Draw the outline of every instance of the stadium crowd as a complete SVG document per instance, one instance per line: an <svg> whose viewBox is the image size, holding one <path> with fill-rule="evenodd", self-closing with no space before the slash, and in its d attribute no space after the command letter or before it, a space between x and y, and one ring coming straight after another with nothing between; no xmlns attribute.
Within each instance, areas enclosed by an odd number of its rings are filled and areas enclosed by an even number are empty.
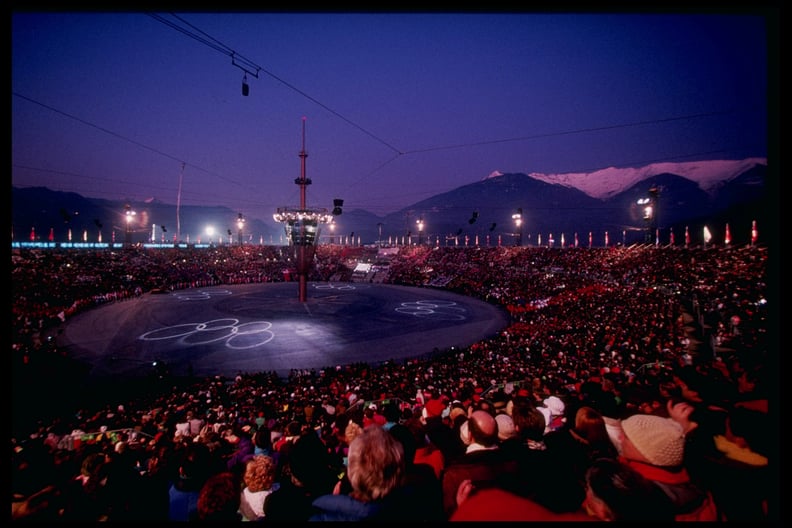
<svg viewBox="0 0 792 528"><path fill-rule="evenodd" d="M235 378L175 379L163 374L122 391L80 387L81 371L51 338L74 313L153 292L214 285L291 280L295 265L290 248L256 246L114 251L15 250L12 256L12 518L30 520L286 521L359 520L485 521L672 520L766 521L778 519L778 352L772 339L773 307L768 301L768 255L765 247L666 247L554 248L405 246L383 258L376 247L318 246L309 281L351 281L356 262L387 262L386 283L445 289L486 300L509 311L511 323L497 335L462 349L435 350L431 355L374 364L329 365L321 369L293 370L286 379L271 372L240 372Z"/></svg>

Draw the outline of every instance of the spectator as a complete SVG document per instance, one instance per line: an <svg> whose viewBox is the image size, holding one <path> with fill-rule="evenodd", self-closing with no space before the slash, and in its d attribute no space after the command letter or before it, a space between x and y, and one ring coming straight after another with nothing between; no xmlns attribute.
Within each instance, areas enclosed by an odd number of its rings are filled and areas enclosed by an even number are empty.
<svg viewBox="0 0 792 528"><path fill-rule="evenodd" d="M197 504L197 520L205 522L224 522L241 521L239 510L240 505L239 478L232 471L224 471L210 476L201 488Z"/></svg>
<svg viewBox="0 0 792 528"><path fill-rule="evenodd" d="M545 418L546 425L545 430L545 434L559 430L565 427L566 422L565 411L566 406L562 399L556 396L549 396L543 400L542 405L537 406L537 409L541 411Z"/></svg>
<svg viewBox="0 0 792 528"><path fill-rule="evenodd" d="M488 483L493 484L502 479L507 479L517 471L517 462L500 449L498 441L498 427L495 417L487 411L481 410L475 410L460 429L460 437L466 447L465 454L449 461L446 466L442 477L443 509L448 519L457 507L457 492L462 481L469 480L478 483Z"/></svg>
<svg viewBox="0 0 792 528"><path fill-rule="evenodd" d="M413 416L407 420L403 426L410 432L413 438L414 449L415 453L413 459L413 464L424 464L430 466L434 473L436 478L440 479L445 466L445 458L442 451L435 445L431 441L428 437L425 430L425 425L418 416Z"/></svg>
<svg viewBox="0 0 792 528"><path fill-rule="evenodd" d="M659 486L673 500L675 520L719 521L721 517L709 491L696 486L683 464L685 443L683 427L671 418L644 414L636 414L623 420L621 424L623 433L621 454L626 463Z"/></svg>
<svg viewBox="0 0 792 528"><path fill-rule="evenodd" d="M441 401L437 399L428 399L426 405L421 409L420 419L423 424L426 435L430 442L435 446L440 449L446 462L463 454L466 447L462 442L459 435L445 422L442 416L442 412L445 407Z"/></svg>
<svg viewBox="0 0 792 528"><path fill-rule="evenodd" d="M586 494L585 507L588 513L602 521L647 522L665 521L670 522L675 521L674 509L669 497L651 481L629 466L611 458L601 458L592 462L585 475L586 485Z"/></svg>
<svg viewBox="0 0 792 528"><path fill-rule="evenodd" d="M352 441L363 432L364 426L351 416L344 429L343 436L343 441L341 445L341 451L343 455L343 459L346 461L348 459L349 451ZM345 466L346 462L344 462Z"/></svg>
<svg viewBox="0 0 792 528"><path fill-rule="evenodd" d="M135 521L157 519L163 521L167 520L163 510L159 512L163 515L158 519L157 514L158 510L152 501L157 499L158 490L149 487L137 468L136 455L125 441L118 441L112 453L105 454L105 459L107 468L105 488L108 501L108 521Z"/></svg>
<svg viewBox="0 0 792 528"><path fill-rule="evenodd" d="M107 492L105 487L106 481L106 459L104 454L100 452L89 452L84 457L78 474L71 481L65 491L64 503L65 507L61 516L62 520L95 522L100 521L107 521L109 512Z"/></svg>
<svg viewBox="0 0 792 528"><path fill-rule="evenodd" d="M405 465L405 480L404 493L417 515L424 521L442 521L446 519L442 508L442 493L441 482L433 467L429 463L416 463L416 451L417 447L416 436L408 426L398 423L386 430L401 443L404 451ZM439 450L435 453L440 454Z"/></svg>
<svg viewBox="0 0 792 528"><path fill-rule="evenodd" d="M278 488L275 482L276 470L276 464L273 458L266 455L255 455L247 461L243 475L243 488L240 499L240 512L244 520L249 521L261 520L265 519L264 504L266 497Z"/></svg>
<svg viewBox="0 0 792 528"><path fill-rule="evenodd" d="M585 479L585 473L593 461L599 458L618 458L618 452L613 444L607 431L604 418L595 408L583 406L576 411L574 423L571 428L565 428L546 434L544 438L545 443L551 451L564 453L565 457L579 482L584 485Z"/></svg>
<svg viewBox="0 0 792 528"><path fill-rule="evenodd" d="M495 416L498 430L498 439L501 443L514 440L519 440L519 436L514 424L512 417L504 412L505 413L500 413Z"/></svg>
<svg viewBox="0 0 792 528"><path fill-rule="evenodd" d="M15 449L29 456L40 445L54 470L16 467L11 480L23 499L55 482L61 501L72 494L68 483L86 454L101 451L113 456L105 434L95 433L104 424L112 429L130 427L140 435L140 469L148 488L156 489L162 497L145 508L145 516L160 520L167 505L167 487L176 471L171 454L177 419L187 408L197 411L206 401L208 423L200 437L223 466L234 448L217 434L265 408L274 435L283 432L288 421L304 415L303 401L338 402L337 425L353 402L399 397L406 403L405 418L422 411L407 404L418 386L429 388L429 382L464 406L490 398L482 387L518 379L521 384L516 398L533 396L538 404L554 393L569 403L568 412L584 404L601 412L617 446L621 419L641 408L665 416L666 388L682 379L685 395L698 402L685 430L685 466L695 484L711 490L718 506L736 519L776 518L778 505L775 444L778 436L768 423L742 428L731 410L742 405L773 412L773 379L778 369L767 368L767 334L770 303L765 303L767 250L761 247L721 250L714 248L549 249L545 248L406 248L392 259L389 281L400 284L425 283L429 268L447 279L442 287L504 305L513 320L504 333L462 349L438 351L431 357L377 365L351 364L314 372L298 370L286 380L266 373L246 374L227 380L221 376L145 385L132 391L124 411L106 399L109 392L83 392L79 369L64 370L69 354L40 339L49 330L75 314L106 302L121 302L132 295L128 282L142 284L159 274L172 290L240 280L243 271L267 281L278 277L287 252L263 245L258 251L234 248L107 252L15 250L12 274L15 291L13 302L14 412ZM461 447L460 435L441 418L429 417L430 437L449 454L444 437ZM766 466L728 468L743 451L743 440ZM549 436L521 443L552 454L556 448ZM59 397L47 399L41 413L32 407L44 385ZM318 246L318 258L341 260L341 249ZM567 471L559 467L537 472L546 483ZM534 498L528 485L516 488L515 493ZM94 274L96 281L77 283L78 276ZM70 400L84 394L87 400L72 407ZM742 319L738 329L729 323L733 314ZM523 427L517 412L512 415L519 433ZM343 259L362 256L345 248ZM328 436L325 446L333 450L333 436ZM688 370L674 366L689 359ZM726 416L735 419L726 433ZM451 421L466 420L464 410ZM72 505L63 514L76 515ZM114 389L113 399L124 393Z"/></svg>
<svg viewBox="0 0 792 528"><path fill-rule="evenodd" d="M376 403L372 403L364 410L363 421L363 428L368 427L373 425L380 426L386 425L387 419L380 411Z"/></svg>
<svg viewBox="0 0 792 528"><path fill-rule="evenodd" d="M205 420L198 415L192 410L188 410L186 414L186 420L188 424L189 437L194 438L198 436L206 423Z"/></svg>
<svg viewBox="0 0 792 528"><path fill-rule="evenodd" d="M714 460L716 470L710 483L716 500L728 521L766 521L768 513L768 502L771 496L770 460L767 455L768 449L765 443L772 432L769 427L767 413L739 406L730 411L726 420L724 434L715 436L714 440L718 455Z"/></svg>
<svg viewBox="0 0 792 528"><path fill-rule="evenodd" d="M279 453L283 450L288 450L290 444L296 441L300 435L302 430L302 426L299 422L292 420L286 426L285 432L278 440L274 442L273 447L274 451Z"/></svg>
<svg viewBox="0 0 792 528"><path fill-rule="evenodd" d="M235 426L226 433L225 440L232 448L232 452L226 463L228 470L233 472L241 477L246 461L254 455L254 445L252 441L252 426L248 424L240 426Z"/></svg>
<svg viewBox="0 0 792 528"><path fill-rule="evenodd" d="M285 477L279 480L279 487L266 497L264 507L267 522L294 521L307 521L314 512L312 502L319 496L331 493L343 474L343 468L334 467L322 441L315 434L308 434L299 437L294 443L288 458L278 462L287 466L282 473Z"/></svg>
<svg viewBox="0 0 792 528"><path fill-rule="evenodd" d="M563 447L552 444L548 446L545 441L549 435L545 435L546 422L543 414L526 399L518 399L512 409L512 418L522 443L512 456L516 458L518 466L516 477L510 490L520 495L528 498L557 513L579 511L585 496L584 486L574 471L574 463L568 451Z"/></svg>
<svg viewBox="0 0 792 528"><path fill-rule="evenodd" d="M254 455L263 455L272 456L274 455L274 451L271 438L271 429L265 425L260 425L253 435Z"/></svg>
<svg viewBox="0 0 792 528"><path fill-rule="evenodd" d="M383 414L385 418L385 422L382 426L385 430L389 430L393 425L400 423L401 419L401 415L399 403L395 401L390 401L384 405Z"/></svg>
<svg viewBox="0 0 792 528"><path fill-rule="evenodd" d="M422 515L414 511L410 503L402 492L406 475L406 463L402 446L399 441L379 426L371 426L364 429L350 444L347 472L352 491L348 494L340 494L340 482L332 494L323 495L314 500L313 506L320 511L311 517L309 521L351 521L374 520L388 521L419 520Z"/></svg>
<svg viewBox="0 0 792 528"><path fill-rule="evenodd" d="M22 498L16 496L12 498L11 509L11 521L25 521L48 522L59 521L61 516L60 511L61 507L60 492L58 487L54 485L49 485L26 497Z"/></svg>
<svg viewBox="0 0 792 528"><path fill-rule="evenodd" d="M191 521L197 518L197 506L200 490L213 471L211 460L212 456L207 445L200 443L192 443L186 445L179 454L180 456L175 478L171 483L168 492L169 500L168 521Z"/></svg>
<svg viewBox="0 0 792 528"><path fill-rule="evenodd" d="M687 428L684 463L693 480L711 492L719 510L728 521L763 521L768 519L768 506L771 495L771 466L764 443L770 434L766 413L749 409L738 405L729 410L692 407L684 402L671 407L671 416L678 421L688 422Z"/></svg>
<svg viewBox="0 0 792 528"><path fill-rule="evenodd" d="M461 481L457 496L457 507L450 517L449 521L506 522L583 522L594 520L582 510L558 513L548 509L532 500L498 487L485 484L481 487L477 486L470 479Z"/></svg>
<svg viewBox="0 0 792 528"><path fill-rule="evenodd" d="M514 419L509 414L501 413L495 416L498 427L498 443L501 450L506 454L507 458L518 460L524 447L519 433L514 423ZM480 489L479 485L476 489Z"/></svg>

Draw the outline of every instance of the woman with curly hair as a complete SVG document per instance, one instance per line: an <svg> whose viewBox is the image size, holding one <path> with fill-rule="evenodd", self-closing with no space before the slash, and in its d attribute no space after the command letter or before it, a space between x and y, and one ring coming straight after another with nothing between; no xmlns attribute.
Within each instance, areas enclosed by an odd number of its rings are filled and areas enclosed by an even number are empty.
<svg viewBox="0 0 792 528"><path fill-rule="evenodd" d="M276 470L277 465L272 457L265 455L256 455L246 462L243 478L244 487L241 493L240 502L240 512L245 520L249 521L260 520L265 517L264 502L267 496L274 491Z"/></svg>

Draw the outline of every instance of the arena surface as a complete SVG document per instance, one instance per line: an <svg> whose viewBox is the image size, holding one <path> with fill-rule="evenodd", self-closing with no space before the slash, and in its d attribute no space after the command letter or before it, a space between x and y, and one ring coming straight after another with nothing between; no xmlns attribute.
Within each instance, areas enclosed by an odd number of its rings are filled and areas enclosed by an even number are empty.
<svg viewBox="0 0 792 528"><path fill-rule="evenodd" d="M236 285L189 289L159 294L149 293L137 298L107 305L80 314L67 321L59 337L59 345L69 347L71 357L90 365L90 377L103 378L144 376L165 365L170 374L205 376L275 371L283 377L292 369L316 369L358 362L376 363L419 356L455 346L464 347L496 334L508 324L508 315L499 308L479 300L440 290L379 284L308 282L306 302L300 302L298 282L281 283Z"/></svg>

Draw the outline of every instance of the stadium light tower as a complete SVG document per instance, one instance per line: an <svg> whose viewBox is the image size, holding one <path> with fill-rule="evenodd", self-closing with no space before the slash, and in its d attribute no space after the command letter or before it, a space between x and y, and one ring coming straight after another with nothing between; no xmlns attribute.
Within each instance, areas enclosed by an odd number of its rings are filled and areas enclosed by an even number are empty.
<svg viewBox="0 0 792 528"><path fill-rule="evenodd" d="M130 205L126 203L125 208L125 245L131 245L131 235L132 223L137 213L133 210L132 210Z"/></svg>
<svg viewBox="0 0 792 528"><path fill-rule="evenodd" d="M516 244L518 247L522 246L522 208L518 208L516 213L511 216L514 221L517 232Z"/></svg>
<svg viewBox="0 0 792 528"><path fill-rule="evenodd" d="M330 235L329 242L330 246L335 244L335 231L336 225L334 221L329 222Z"/></svg>
<svg viewBox="0 0 792 528"><path fill-rule="evenodd" d="M657 228L657 208L660 189L656 186L652 186L648 191L648 196L639 199L637 203L642 209L642 215L645 227L644 243L651 244L653 240L653 236Z"/></svg>
<svg viewBox="0 0 792 528"><path fill-rule="evenodd" d="M242 214L243 213L239 213L238 216L237 222L238 234L238 243L240 246L243 245L243 237L242 239L243 232L243 228L245 224L245 219Z"/></svg>

